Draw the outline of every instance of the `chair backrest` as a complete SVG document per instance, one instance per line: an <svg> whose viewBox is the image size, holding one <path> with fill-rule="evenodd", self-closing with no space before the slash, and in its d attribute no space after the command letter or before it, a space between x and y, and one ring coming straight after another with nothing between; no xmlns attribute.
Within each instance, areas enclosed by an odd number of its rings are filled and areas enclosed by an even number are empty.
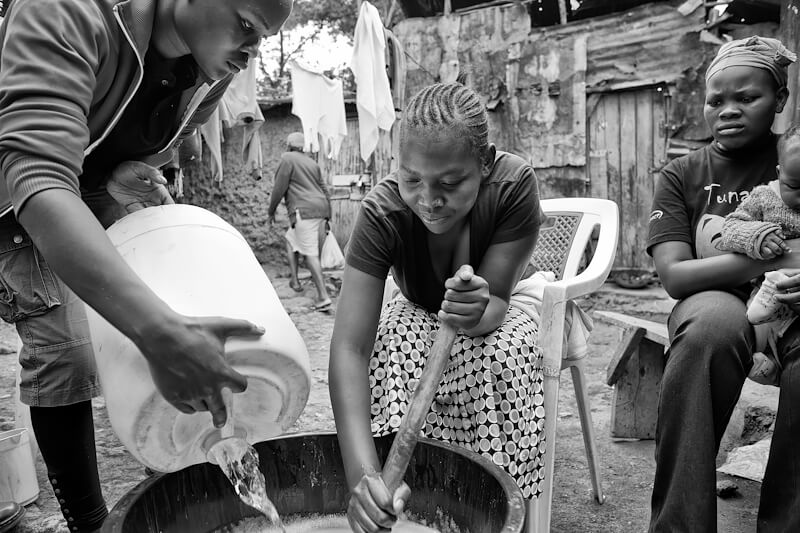
<svg viewBox="0 0 800 533"><path fill-rule="evenodd" d="M573 278L577 275L581 266L585 266L584 257L587 246L592 249L594 231L602 226L613 228L615 233L618 222L618 212L615 204L608 200L589 198L560 198L541 200L541 206L548 219L541 227L536 247L532 255L531 263L537 270L554 272L557 280ZM609 259L613 261L613 254Z"/></svg>
<svg viewBox="0 0 800 533"><path fill-rule="evenodd" d="M554 272L558 280L545 285L540 316L539 345L543 355L545 427L545 474L540 486L543 491L539 497L529 502L528 531L542 533L550 532L556 438L557 414L559 382L566 352L565 329L567 302L596 290L605 282L614 262L618 240L618 207L612 200L588 198L543 199L540 206L549 219L540 230L540 235L530 261L537 270ZM582 261L588 244L593 243L596 229L597 239L590 261L586 264ZM590 419L587 411L586 420Z"/></svg>

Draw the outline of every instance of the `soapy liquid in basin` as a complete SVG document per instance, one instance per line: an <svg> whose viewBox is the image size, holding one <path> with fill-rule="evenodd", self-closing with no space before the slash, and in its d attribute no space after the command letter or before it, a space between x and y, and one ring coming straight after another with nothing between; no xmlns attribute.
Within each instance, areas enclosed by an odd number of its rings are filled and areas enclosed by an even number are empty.
<svg viewBox="0 0 800 533"><path fill-rule="evenodd" d="M244 440L239 438L228 438L220 441L211 448L211 452L222 470L233 486L235 491L243 502L263 513L269 523L275 525L267 531L287 533L276 508L266 494L265 478L259 468L259 456L255 449Z"/></svg>
<svg viewBox="0 0 800 533"><path fill-rule="evenodd" d="M301 517L286 523L284 531L288 533L352 533L344 515L328 515L312 517ZM276 533L282 530L269 525L263 518L258 517L254 518L248 518L220 529L216 533ZM399 520L392 530L392 533L441 533L437 530L403 520Z"/></svg>

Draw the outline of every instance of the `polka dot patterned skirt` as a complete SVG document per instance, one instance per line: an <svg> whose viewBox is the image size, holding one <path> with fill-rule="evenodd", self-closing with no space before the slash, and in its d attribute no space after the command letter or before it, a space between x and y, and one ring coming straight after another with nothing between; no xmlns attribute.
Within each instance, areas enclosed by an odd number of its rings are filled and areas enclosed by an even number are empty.
<svg viewBox="0 0 800 533"><path fill-rule="evenodd" d="M526 498L533 498L540 493L539 484L544 474L544 416L541 359L541 352L536 343L538 332L537 324L526 314L512 306L502 326L486 337L469 337L458 335L442 380L424 427L426 436L480 453L505 469L515 480ZM383 436L397 431L422 371L439 324L437 317L399 296L386 304L381 317L373 353L369 363L369 382L372 393L371 417L373 435Z"/></svg>

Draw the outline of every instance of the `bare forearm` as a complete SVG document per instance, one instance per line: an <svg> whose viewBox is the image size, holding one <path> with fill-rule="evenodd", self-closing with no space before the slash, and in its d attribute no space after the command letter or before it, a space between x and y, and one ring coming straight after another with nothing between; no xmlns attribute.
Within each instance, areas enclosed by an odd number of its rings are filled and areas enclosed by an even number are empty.
<svg viewBox="0 0 800 533"><path fill-rule="evenodd" d="M662 283L666 291L674 298L681 299L701 291L730 289L741 285L767 271L782 267L776 260L766 261L754 260L742 254L731 253L713 257L680 261L657 269Z"/></svg>
<svg viewBox="0 0 800 533"><path fill-rule="evenodd" d="M470 337L481 336L495 330L501 325L508 311L509 303L498 296L491 295L489 302L478 325L472 328L463 332Z"/></svg>
<svg viewBox="0 0 800 533"><path fill-rule="evenodd" d="M106 235L102 227L79 197L69 191L58 189L44 190L30 198L19 215L19 220L54 271L82 300L92 307L124 334L137 343L154 328L163 327L175 316L174 312L148 288L124 261Z"/></svg>
<svg viewBox="0 0 800 533"><path fill-rule="evenodd" d="M368 384L366 364L358 362L359 356L352 353L345 355L342 349L332 348L329 374L330 394L348 485L352 489L361 479L364 466L371 466L376 471L381 471L381 465L376 452L371 431L370 415L371 395Z"/></svg>
<svg viewBox="0 0 800 533"><path fill-rule="evenodd" d="M484 256L477 273L485 279L490 290L490 298L478 324L464 332L470 336L476 336L483 335L498 328L503 322L508 311L510 297L516 285L519 281L528 264L536 242L538 234L538 228L531 234L516 240L492 245Z"/></svg>

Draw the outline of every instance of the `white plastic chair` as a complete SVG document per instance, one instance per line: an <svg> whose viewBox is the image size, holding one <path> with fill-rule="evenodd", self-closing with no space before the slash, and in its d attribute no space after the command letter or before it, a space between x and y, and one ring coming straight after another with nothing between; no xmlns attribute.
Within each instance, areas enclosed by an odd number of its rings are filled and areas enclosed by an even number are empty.
<svg viewBox="0 0 800 533"><path fill-rule="evenodd" d="M528 502L527 533L544 533L550 531L554 467L560 374L563 369L570 368L572 376L593 489L596 500L601 504L604 499L600 479L586 380L583 367L585 358L569 359L564 340L565 312L568 301L595 291L606 281L614 262L618 239L619 218L617 204L610 200L589 198L562 198L542 200L541 205L549 220L541 229L531 262L537 270L555 272L556 280L544 288L539 335L539 344L543 351L545 427L545 475L540 496ZM579 272L587 245L591 244L596 228L599 232L596 247L588 265Z"/></svg>

